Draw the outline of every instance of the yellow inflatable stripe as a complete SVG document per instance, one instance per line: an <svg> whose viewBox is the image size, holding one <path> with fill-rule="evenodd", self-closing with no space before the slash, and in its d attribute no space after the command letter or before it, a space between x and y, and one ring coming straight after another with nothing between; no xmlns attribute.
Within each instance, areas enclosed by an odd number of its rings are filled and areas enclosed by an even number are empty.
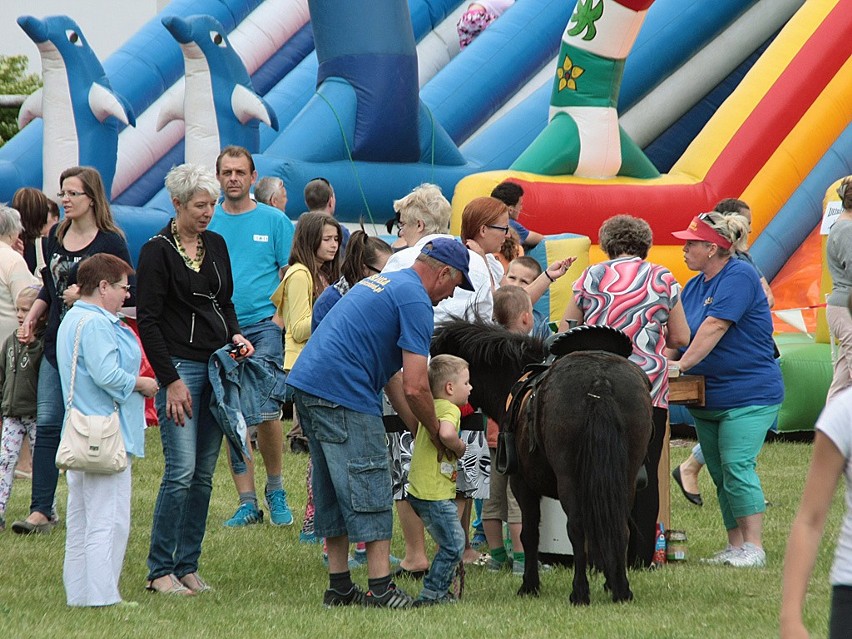
<svg viewBox="0 0 852 639"><path fill-rule="evenodd" d="M743 193L741 198L751 205L753 213L753 229L752 242L771 220L830 147L839 137L852 119L852 104L849 99L849 88L852 84L852 57L840 69L763 167L758 172Z"/></svg>
<svg viewBox="0 0 852 639"><path fill-rule="evenodd" d="M804 44L837 4L837 0L808 0L788 23L748 73L744 79L720 108L671 169L671 173L682 173L698 180L703 179L720 154L771 87L775 83Z"/></svg>
<svg viewBox="0 0 852 639"><path fill-rule="evenodd" d="M589 266L589 249L592 241L587 237L583 236L578 238L546 239L545 250L548 264L575 255L577 259L565 275L550 286L549 292L550 296L549 317L551 322L559 322L572 294L572 286L575 280L579 277L583 270Z"/></svg>

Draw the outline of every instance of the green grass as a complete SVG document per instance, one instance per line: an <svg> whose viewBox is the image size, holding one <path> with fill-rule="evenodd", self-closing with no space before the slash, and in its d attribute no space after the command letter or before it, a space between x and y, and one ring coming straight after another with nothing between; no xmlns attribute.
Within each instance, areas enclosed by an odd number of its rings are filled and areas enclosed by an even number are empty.
<svg viewBox="0 0 852 639"><path fill-rule="evenodd" d="M320 603L327 581L318 546L297 544L304 499L305 456L285 455L285 482L298 524L288 528L274 528L267 524L240 530L225 529L221 523L231 515L237 502L224 458L220 456L200 571L216 592L186 600L150 595L143 590L152 511L163 467L158 432L148 432L147 457L134 465L132 530L121 585L124 598L141 602L136 609L70 609L65 606L62 572L64 527L50 535L25 538L7 532L0 534L0 628L6 637L291 637L319 638L360 637L541 637L756 638L776 636L782 562L789 527L796 510L810 456L808 444L776 443L765 445L758 468L771 506L767 512L765 541L769 565L766 570L739 570L698 565L697 559L721 548L725 540L712 484L705 472L702 476L703 509L688 504L673 485L673 527L688 531L689 562L652 572L631 572L630 579L635 598L631 604L615 605L604 595L601 576L592 577L592 606L578 610L567 603L572 572L558 569L542 575L542 593L538 600L514 596L520 581L508 574L495 575L470 568L463 602L456 606L397 612L356 609L323 610ZM816 637L826 633L830 591L827 578L842 512L842 499L838 493L828 525L830 539L821 547L806 610L806 624ZM7 514L8 522L26 515L30 489L29 482L18 481ZM672 450L672 465L687 457L688 448ZM366 586L365 568L353 572L355 580ZM64 513L65 483L60 478L59 500ZM392 548L399 556L403 547L398 531ZM418 585L400 582L414 595Z"/></svg>

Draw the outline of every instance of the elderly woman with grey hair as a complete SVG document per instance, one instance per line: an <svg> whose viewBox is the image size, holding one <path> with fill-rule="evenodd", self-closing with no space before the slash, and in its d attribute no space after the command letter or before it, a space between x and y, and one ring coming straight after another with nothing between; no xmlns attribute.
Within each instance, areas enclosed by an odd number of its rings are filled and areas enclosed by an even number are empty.
<svg viewBox="0 0 852 639"><path fill-rule="evenodd" d="M606 219L599 231L600 246L610 259L587 268L573 285L573 296L566 309L559 330L569 329L569 319L588 325L609 326L623 331L633 341L633 352L630 357L647 375L651 382L654 432L649 444L646 465L648 484L643 490L637 491L631 515L628 559L629 565L647 567L652 565L659 500L657 477L668 413L668 367L664 349L685 346L689 343L690 333L680 296L680 286L669 270L646 260L653 238L650 226L642 219L626 215L619 215Z"/></svg>
<svg viewBox="0 0 852 639"><path fill-rule="evenodd" d="M137 316L142 343L160 385L156 401L165 461L165 471L156 502L148 561L148 591L176 595L190 595L211 589L197 573L212 487L212 479L223 435L210 410L212 387L207 374L209 356L229 342L246 344L250 356L254 349L241 334L232 300L233 282L229 255L223 237L207 229L221 188L211 169L186 163L171 170L164 181L177 214L167 225L141 248L138 266L138 293Z"/></svg>
<svg viewBox="0 0 852 639"><path fill-rule="evenodd" d="M23 230L20 214L16 209L0 204L0 339L4 339L18 328L15 305L18 293L29 285L38 283L37 279L30 272L25 260L21 254L13 248Z"/></svg>

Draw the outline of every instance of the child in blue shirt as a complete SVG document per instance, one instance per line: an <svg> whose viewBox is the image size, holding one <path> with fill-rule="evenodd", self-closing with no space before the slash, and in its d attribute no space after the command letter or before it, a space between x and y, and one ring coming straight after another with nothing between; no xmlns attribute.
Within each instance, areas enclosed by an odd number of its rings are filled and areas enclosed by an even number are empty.
<svg viewBox="0 0 852 639"><path fill-rule="evenodd" d="M456 566L462 559L465 543L465 536L461 525L455 500L456 494L457 460L464 455L467 445L459 438L460 408L466 404L471 391L468 366L463 359L450 355L440 355L431 359L429 367L429 383L435 402L435 409L439 422L439 440L457 459L438 459L437 450L427 430L421 426L417 429L409 476L409 487L407 499L439 547L428 573L424 579L424 586L414 605L419 606L456 602L455 597L448 592Z"/></svg>

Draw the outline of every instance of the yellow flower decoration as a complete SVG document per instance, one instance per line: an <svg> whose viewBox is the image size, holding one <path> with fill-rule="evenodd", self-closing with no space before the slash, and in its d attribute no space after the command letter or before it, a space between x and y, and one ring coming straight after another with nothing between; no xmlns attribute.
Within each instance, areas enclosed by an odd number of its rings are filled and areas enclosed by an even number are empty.
<svg viewBox="0 0 852 639"><path fill-rule="evenodd" d="M576 90L576 80L586 71L582 68L574 65L570 58L566 54L566 56L561 67L557 69L557 76L559 80L558 92L566 88L573 90Z"/></svg>

